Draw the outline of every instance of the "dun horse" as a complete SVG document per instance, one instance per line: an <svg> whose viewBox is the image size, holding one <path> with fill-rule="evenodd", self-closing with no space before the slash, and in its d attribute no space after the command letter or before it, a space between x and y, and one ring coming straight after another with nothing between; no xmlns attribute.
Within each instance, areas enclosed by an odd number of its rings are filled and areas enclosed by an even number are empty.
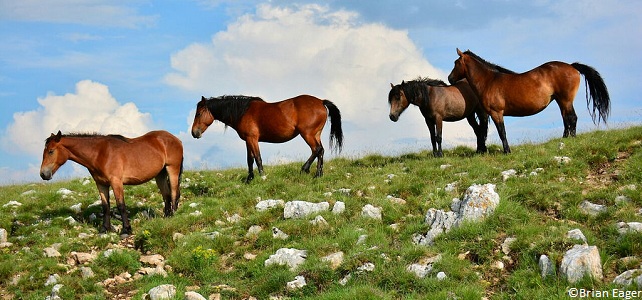
<svg viewBox="0 0 642 300"><path fill-rule="evenodd" d="M440 80L419 78L396 86L391 83L391 90L388 97L390 108L390 118L394 123L410 104L418 105L429 129L434 157L442 157L442 121L452 122L461 120L465 118L473 129L477 139L477 153L483 153L487 151L485 143L487 135L488 123L488 117L466 80L459 81L450 86ZM478 124L475 115L479 120Z"/></svg>
<svg viewBox="0 0 642 300"><path fill-rule="evenodd" d="M152 131L140 137L130 139L119 135L75 134L64 135L59 131L56 135L52 134L46 141L40 173L41 179L50 180L59 167L64 164L68 159L86 167L96 183L102 203L103 221L101 232L112 230L110 219L109 188L113 189L118 209L122 217L122 229L121 234L126 235L131 234L131 229L124 201L124 192L123 185L138 185L155 178L164 200L164 208L165 216L171 216L177 208L180 195L180 178L182 173L183 149L181 141L171 134L165 131Z"/></svg>
<svg viewBox="0 0 642 300"><path fill-rule="evenodd" d="M324 149L321 142L321 134L329 114L331 123L330 134L330 147L340 151L342 147L343 137L340 111L330 100L323 100L307 95L301 95L293 98L274 103L268 103L258 97L238 96L224 96L207 99L203 96L197 105L196 113L191 131L194 138L200 138L207 128L216 120L220 121L236 130L240 138L246 142L247 152L248 175L245 182L248 183L254 178L253 165L255 161L260 175L264 173L258 142L280 143L287 142L300 134L310 148L312 153L300 170L309 174L310 167L314 160L318 159L315 177L323 176L323 161Z"/></svg>
<svg viewBox="0 0 642 300"><path fill-rule="evenodd" d="M573 107L573 102L580 84L580 74L585 77L587 105L593 103L591 114L593 121L599 123L600 119L606 122L610 109L610 100L607 88L599 73L592 67L578 63L569 64L557 61L548 62L527 72L519 74L505 69L484 60L470 51L462 52L457 48L458 57L448 79L452 83L465 78L479 98L485 110L489 114L496 126L503 145L504 152L509 154L510 150L507 140L503 116L528 116L536 114L545 109L552 101L556 101L560 109L564 125L563 137L575 136L576 130L577 116Z"/></svg>

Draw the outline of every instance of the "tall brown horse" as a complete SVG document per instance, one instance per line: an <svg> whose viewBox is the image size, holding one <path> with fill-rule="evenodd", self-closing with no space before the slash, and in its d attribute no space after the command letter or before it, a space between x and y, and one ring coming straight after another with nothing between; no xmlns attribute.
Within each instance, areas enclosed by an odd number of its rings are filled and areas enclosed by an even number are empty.
<svg viewBox="0 0 642 300"><path fill-rule="evenodd" d="M112 230L110 219L109 188L113 189L118 209L121 215L123 224L121 234L126 235L131 234L131 229L124 201L124 192L123 185L138 185L155 178L164 200L164 207L165 216L171 216L177 208L180 195L180 178L182 173L183 155L183 148L180 140L166 131L153 131L136 138L128 138L118 135L74 134L63 135L59 130L56 135L52 134L46 140L40 172L41 179L50 180L59 167L64 164L68 159L86 167L96 183L102 203L103 221L101 232Z"/></svg>
<svg viewBox="0 0 642 300"><path fill-rule="evenodd" d="M274 103L268 103L258 97L238 96L224 96L207 99L203 96L197 105L196 113L192 127L192 136L199 139L205 131L215 120L219 120L227 126L234 128L242 140L246 141L247 153L248 175L245 183L249 183L254 177L253 164L255 160L260 175L264 172L258 142L280 143L287 142L300 134L311 149L312 153L300 170L309 174L310 167L314 160L318 159L315 177L323 176L323 161L324 149L321 143L321 134L329 114L331 123L330 134L330 147L340 151L343 143L343 135L341 125L341 117L339 109L329 100L323 100L307 95L301 95L293 98Z"/></svg>
<svg viewBox="0 0 642 300"><path fill-rule="evenodd" d="M448 79L451 83L466 78L495 124L502 142L505 153L510 153L510 148L507 142L503 116L528 116L536 114L545 109L552 101L556 101L561 111L564 125L563 137L575 136L576 130L577 116L573 107L573 102L580 84L580 74L584 75L587 88L587 108L592 100L593 105L591 114L593 121L599 123L601 118L605 123L610 111L610 100L607 88L600 74L592 67L578 63L569 64L557 61L548 62L527 72L519 74L505 69L484 60L470 51L462 52L457 48L458 57Z"/></svg>
<svg viewBox="0 0 642 300"><path fill-rule="evenodd" d="M477 153L485 153L487 149L485 144L488 127L488 116L480 104L477 97L465 80L459 81L450 86L440 80L425 78L401 83L397 85L391 84L391 90L388 97L390 108L390 118L394 123L411 103L419 107L430 133L433 152L434 157L442 157L442 121L452 122L461 120L465 118L473 129L477 139ZM479 119L478 123L475 116Z"/></svg>

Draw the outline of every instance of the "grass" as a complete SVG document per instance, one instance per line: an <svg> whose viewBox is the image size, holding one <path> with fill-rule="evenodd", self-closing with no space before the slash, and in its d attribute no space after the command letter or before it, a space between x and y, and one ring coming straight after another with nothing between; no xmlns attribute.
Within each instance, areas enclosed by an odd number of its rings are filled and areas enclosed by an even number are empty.
<svg viewBox="0 0 642 300"><path fill-rule="evenodd" d="M59 274L62 299L101 299L120 294L139 299L153 287L167 282L176 285L180 300L185 291L194 290L205 296L219 292L224 299L287 297L295 299L489 299L548 299L569 298L566 292L569 286L601 291L613 288L612 279L625 270L637 267L642 259L642 234L618 234L615 223L640 220L642 169L642 127L590 132L571 139L555 139L544 143L513 146L511 155L502 155L499 146L492 144L490 154L476 156L473 149L460 147L444 152L444 158L436 159L427 151L393 157L373 155L358 159L339 158L327 161L324 177L316 179L299 172L299 163L266 167L267 179L258 178L249 185L243 184L245 170L186 172L183 177L181 205L174 217L164 219L161 196L153 183L126 187L126 199L134 232L133 238L121 241L117 234L98 235L100 207L88 207L98 199L94 184L83 185L81 180L0 187L0 205L14 200L23 204L18 207L0 207L0 227L8 231L12 246L0 249L0 293L4 298L41 299L51 294L51 286L43 285L51 274ZM495 213L481 223L465 224L437 238L433 246L416 246L411 237L428 229L423 220L428 208L449 209L451 201L474 183L493 183L502 200ZM540 255L547 254L559 266L565 253L574 243L564 237L573 228L580 228L591 244L600 250L605 277L603 281L586 280L572 285L558 275L542 280L537 264ZM315 216L302 220L285 220L281 208L259 212L253 207L261 199L301 200L315 202L346 202L344 214L321 213L329 225L317 226L308 223ZM120 285L105 288L97 283L125 272L135 274L141 265L139 257L147 254L162 254L166 260L168 277L144 276ZM265 259L282 247L308 250L308 259L294 272L284 266L264 266ZM66 262L72 251L97 253L97 258L85 265L94 271L96 277L83 279L77 267ZM420 279L406 271L406 266L441 254L427 278ZM584 200L606 205L608 211L597 216L587 216L577 206ZM366 203L383 208L383 220L377 221L361 217L361 209ZM339 251L344 252L344 261L336 270L320 258ZM308 285L297 291L288 291L285 284L298 275L305 276ZM517 238L508 255L501 252L501 245L508 236ZM271 227L277 227L291 236L287 240L272 239ZM61 257L45 258L42 249L57 245ZM374 263L374 272L357 273L356 269L366 263ZM501 172L510 169L516 170L518 175L503 182ZM247 235L248 229L256 224L264 230L255 235ZM554 160L555 156L571 157L570 163L560 164ZM405 199L405 204L390 203L388 195ZM616 205L616 196L627 196L631 202ZM56 192L61 188L72 190L74 194L64 197ZM69 206L82 202L82 211L76 214ZM107 257L101 255L108 249L122 249ZM337 283L348 274L352 277L345 286ZM448 278L440 282L435 276L441 270ZM236 214L242 217L237 223L227 219ZM505 267L500 270L492 266L501 260ZM361 235L366 235L364 243L356 244ZM211 232L219 233L215 238L208 238ZM74 225L67 218L71 216L77 221ZM453 183L453 191L444 188Z"/></svg>

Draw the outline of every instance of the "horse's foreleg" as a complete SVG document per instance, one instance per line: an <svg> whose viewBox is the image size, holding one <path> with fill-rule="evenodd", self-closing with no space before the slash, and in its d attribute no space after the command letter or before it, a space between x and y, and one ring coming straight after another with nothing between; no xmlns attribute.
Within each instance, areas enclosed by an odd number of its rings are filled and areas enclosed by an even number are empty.
<svg viewBox="0 0 642 300"><path fill-rule="evenodd" d="M259 172L259 175L263 175L263 167L257 140L257 141L246 141L247 151L248 177L246 179L246 183L251 182L254 178L253 165L255 161Z"/></svg>
<svg viewBox="0 0 642 300"><path fill-rule="evenodd" d="M487 116L484 112L483 116L479 112L477 112L466 117L469 124L473 129L477 139L477 146L476 153L486 153L487 151L486 145L485 143L487 135L488 125L488 121ZM479 124L477 121L474 114L477 114L479 118Z"/></svg>
<svg viewBox="0 0 642 300"><path fill-rule="evenodd" d="M433 152L433 156L438 157L440 157L440 151L437 150L437 139L435 122L426 118L425 117L425 121L430 133L432 148Z"/></svg>
<svg viewBox="0 0 642 300"><path fill-rule="evenodd" d="M493 121L497 129L499 135L502 142L503 148L504 153L507 154L511 152L509 145L507 141L505 127L503 119L503 115L499 113L493 112L493 115L491 115Z"/></svg>
<svg viewBox="0 0 642 300"><path fill-rule="evenodd" d="M436 121L436 140L438 148L437 155L437 157L443 157L442 146L442 130L443 122L440 116Z"/></svg>
<svg viewBox="0 0 642 300"><path fill-rule="evenodd" d="M101 233L105 233L110 231L113 229L111 225L110 218L110 214L109 191L109 186L100 184L97 183L97 187L100 195L102 209L103 215L103 223L99 231Z"/></svg>
<svg viewBox="0 0 642 300"><path fill-rule="evenodd" d="M121 236L126 236L132 233L132 231L128 216L128 213L125 205L124 196L124 190L123 185L120 181L116 183L112 183L112 188L114 192L114 195L116 199L117 206L122 218L122 225Z"/></svg>

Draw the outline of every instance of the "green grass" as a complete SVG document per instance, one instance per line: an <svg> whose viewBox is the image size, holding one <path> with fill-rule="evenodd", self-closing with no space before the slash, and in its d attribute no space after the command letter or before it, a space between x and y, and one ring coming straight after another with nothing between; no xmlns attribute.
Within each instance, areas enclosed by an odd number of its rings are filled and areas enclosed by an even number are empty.
<svg viewBox="0 0 642 300"><path fill-rule="evenodd" d="M475 156L473 148L460 147L444 152L444 158L436 159L427 151L393 157L373 155L358 159L337 158L326 162L324 178L299 173L300 163L265 167L267 179L256 178L250 185L243 184L245 169L190 172L184 173L181 203L175 216L164 219L161 196L153 183L126 187L125 194L134 232L133 238L122 241L116 233L100 235L97 230L100 225L100 207L87 208L99 198L94 184L83 185L81 180L0 187L0 205L15 199L23 205L16 208L0 206L0 226L9 232L12 246L0 249L0 294L19 299L42 299L51 293L51 286L43 286L50 274L58 274L63 285L60 296L66 299L103 299L115 294L129 294L139 298L157 285L171 283L177 287L179 300L186 290L195 290L206 297L218 292L226 299L241 299L253 296L263 300L273 295L297 299L427 299L549 299L568 298L566 291L570 286L603 291L613 288L612 281L619 273L638 266L642 258L642 239L640 234L619 235L615 226L617 222L640 221L638 211L642 206L642 126L632 128L590 132L571 139L555 139L544 143L512 146L513 154L503 155L498 145L491 145L489 154ZM423 217L429 208L448 209L453 198L460 198L468 187L474 184L494 183L502 201L495 213L480 223L467 223L437 238L433 246L417 246L412 243L412 235L428 230ZM605 278L601 283L590 279L571 285L560 276L542 279L536 262L541 254L548 255L558 268L564 254L574 244L565 238L566 232L575 228L581 229L590 244L599 247ZM302 220L285 220L281 209L258 212L254 207L259 198L309 201L346 202L346 211L340 215L322 212L328 226L314 226L308 222L315 216ZM105 291L98 283L124 272L134 275L141 266L139 257L148 254L162 254L166 260L168 277L144 276ZM294 272L283 266L264 266L264 261L278 249L284 247L308 250L308 260ZM67 259L72 251L97 253L97 258L86 265L94 270L95 278L82 279L78 266L68 264ZM405 270L407 266L439 254L443 257L425 279L419 279ZM607 212L594 217L583 214L577 206L584 200L607 205ZM361 208L366 204L383 207L383 219L379 221L361 218ZM320 258L339 251L344 253L344 262L335 270ZM284 285L298 275L304 275L308 285L300 290L288 291ZM517 238L508 255L501 252L501 245L507 236ZM62 257L45 258L42 250L56 244ZM286 240L272 239L271 227L277 227L291 236ZM375 264L375 271L358 274L355 270L366 262ZM501 171L516 169L518 176L502 181ZM263 232L247 237L247 230L254 225L262 226ZM71 197L64 197L56 193L62 187L75 191ZM553 156L566 156L572 159L568 164L557 164ZM614 198L621 195L631 198L629 203L616 205ZM388 195L405 199L405 204L390 203ZM337 282L349 273L353 276L344 287ZM77 214L69 208L81 202L83 210ZM495 261L505 262L503 271L492 267ZM436 273L445 271L448 279L437 281ZM227 218L237 213L242 218L232 224ZM102 254L108 249L120 249L107 258ZM456 183L454 191L446 191L445 186ZM213 231L220 234L214 239L206 237ZM73 216L77 224L70 224L65 218ZM356 243L361 235L367 236L363 244ZM338 192L340 188L351 189L349 194ZM637 190L627 189L629 185L637 185ZM174 239L176 233L182 234L184 238ZM544 170L531 175L538 167ZM197 210L201 216L190 215ZM452 165L444 170L440 165Z"/></svg>

